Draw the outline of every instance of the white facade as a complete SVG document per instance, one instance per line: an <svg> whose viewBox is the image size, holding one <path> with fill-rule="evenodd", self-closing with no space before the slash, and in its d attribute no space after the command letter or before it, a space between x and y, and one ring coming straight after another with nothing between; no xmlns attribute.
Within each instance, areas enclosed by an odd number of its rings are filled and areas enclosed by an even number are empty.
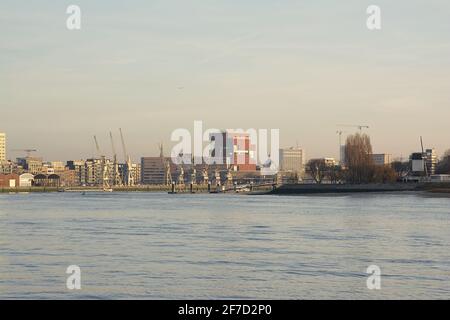
<svg viewBox="0 0 450 320"><path fill-rule="evenodd" d="M6 161L6 134L4 133L0 133L0 161Z"/></svg>
<svg viewBox="0 0 450 320"><path fill-rule="evenodd" d="M450 182L450 175L442 174L440 175L431 175L431 182Z"/></svg>
<svg viewBox="0 0 450 320"><path fill-rule="evenodd" d="M427 172L432 175L435 174L438 160L437 154L435 149L427 149L426 152L426 160Z"/></svg>
<svg viewBox="0 0 450 320"><path fill-rule="evenodd" d="M412 160L412 171L415 172L424 172L425 170L425 163L423 159L419 160Z"/></svg>
<svg viewBox="0 0 450 320"><path fill-rule="evenodd" d="M34 177L32 174L28 173L25 173L19 176L19 187L31 187L34 179Z"/></svg>
<svg viewBox="0 0 450 320"><path fill-rule="evenodd" d="M375 165L384 166L384 165L388 165L392 163L392 158L390 154L372 154L372 159Z"/></svg>
<svg viewBox="0 0 450 320"><path fill-rule="evenodd" d="M299 173L303 172L304 168L304 162L305 158L304 154L304 150L299 148L289 148L285 149L280 149L280 167L281 171L288 172L295 172Z"/></svg>

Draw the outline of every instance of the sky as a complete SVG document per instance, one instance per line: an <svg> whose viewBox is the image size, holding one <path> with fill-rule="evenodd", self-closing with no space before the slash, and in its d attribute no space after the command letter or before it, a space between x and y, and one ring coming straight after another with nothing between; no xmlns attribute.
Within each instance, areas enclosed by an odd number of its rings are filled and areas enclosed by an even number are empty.
<svg viewBox="0 0 450 320"><path fill-rule="evenodd" d="M194 120L202 120L205 128L280 129L280 145L284 147L299 145L305 149L308 157L338 157L338 130L346 131L344 136L358 130L352 127L339 128L337 124L368 125L374 152L406 157L421 148L419 137L423 136L425 147L434 147L441 154L450 147L450 2L443 0L370 0L327 1L209 0L51 1L45 0L31 1L1 0L0 5L0 132L7 132L9 158L24 155L11 149L35 148L46 160L65 160L91 157L96 154L92 135L97 135L103 153L111 153L109 131L113 131L117 148L121 151L118 128L123 128L128 150L134 159L158 154L158 143L163 142L167 151L176 143L170 141L170 135L177 127L193 130ZM367 8L372 3L381 7L381 30L371 31L366 28ZM81 7L81 30L68 30L66 9L71 3Z"/></svg>

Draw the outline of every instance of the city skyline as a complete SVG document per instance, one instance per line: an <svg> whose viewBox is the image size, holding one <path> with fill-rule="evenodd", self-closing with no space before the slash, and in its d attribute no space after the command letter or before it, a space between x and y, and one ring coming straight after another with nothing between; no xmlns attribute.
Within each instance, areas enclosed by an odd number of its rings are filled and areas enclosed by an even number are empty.
<svg viewBox="0 0 450 320"><path fill-rule="evenodd" d="M1 0L0 9L0 300L150 300L150 313L183 319L256 318L283 318L283 313L298 314L307 300L449 300L450 196L450 0L344 0L127 0L24 1Z"/></svg>
<svg viewBox="0 0 450 320"><path fill-rule="evenodd" d="M47 162L58 161L64 161L92 159L98 159L102 156L106 156L109 160L114 158L110 142L105 139L105 149L101 149L100 153L96 150L95 141L93 142L91 154L80 155L70 158L66 157L58 158L50 158L40 153L38 149L17 148L9 146L8 137L7 133L1 132L0 133L1 150L6 150L6 152L3 151L3 155L6 155L4 160L16 161L16 159L23 158L28 156L40 158ZM295 148L302 150L304 159L328 158L332 158L339 162L342 156L342 149L345 145L345 139L343 139L341 147L335 153L331 152L324 154L312 156L308 156L308 151L301 145L280 145L280 151L284 149ZM163 147L165 157L170 157L171 150L161 143L158 146L158 151L155 150L154 153L137 152L135 157L132 156L132 161L137 162L143 157L153 157L159 156L161 151L159 148ZM384 152L379 152L375 149L372 150L373 154L388 155L391 161L408 161L411 154L420 151L420 146L410 153L397 155ZM116 155L120 164L127 161L123 154L124 151L116 148ZM427 146L426 149L431 149L437 151L437 157L441 157L450 149L438 150L436 148ZM169 147L173 147L178 142L170 142ZM204 142L203 148L207 147L209 143L208 142ZM356 134L356 132L350 134Z"/></svg>
<svg viewBox="0 0 450 320"><path fill-rule="evenodd" d="M441 155L447 148L450 93L448 91L450 59L450 27L445 13L450 7L445 1L434 1L433 6L419 1L409 1L407 11L403 4L381 1L377 3L382 9L383 29L372 33L365 27L367 2L350 1L344 5L322 0L321 4L286 1L280 3L220 1L210 5L177 1L131 2L127 4L77 1L82 11L82 28L78 31L66 30L66 5L46 1L24 4L5 0L0 6L0 24L4 38L0 55L1 131L8 133L8 146L15 149L36 148L43 157L50 159L71 159L92 157L96 152L92 137L97 134L103 149L110 150L108 132L122 126L126 136L129 152L135 160L142 156L158 154L158 142L170 145L170 133L177 128L191 128L193 120L203 120L210 128L280 128L281 147L300 145L310 158L325 156L339 157L337 130L340 123L368 125L375 153L390 153L395 157L406 156L420 149L419 137L423 136L427 148L436 148ZM9 152L13 159L20 155Z"/></svg>

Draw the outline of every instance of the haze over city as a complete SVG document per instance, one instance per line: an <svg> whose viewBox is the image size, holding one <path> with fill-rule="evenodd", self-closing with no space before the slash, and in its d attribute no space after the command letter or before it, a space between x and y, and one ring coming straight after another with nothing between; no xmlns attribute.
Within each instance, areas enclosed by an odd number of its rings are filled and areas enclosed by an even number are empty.
<svg viewBox="0 0 450 320"><path fill-rule="evenodd" d="M202 120L207 128L280 128L280 146L301 145L309 156L338 156L337 124L369 124L374 151L407 158L410 153L420 149L419 136L423 136L426 147L436 148L439 154L448 148L448 120L450 116L450 74L450 23L448 19L450 4L446 1L409 1L407 6L389 1L376 1L382 8L383 28L378 32L368 31L365 24L368 1L347 1L344 5L335 1L298 2L240 1L188 2L184 1L76 1L82 11L82 30L70 31L65 27L67 2L42 1L27 3L7 0L0 3L0 27L2 38L0 45L0 130L8 134L8 148L37 148L39 155L49 159L73 159L91 157L95 152L92 136L97 135L102 148L110 151L108 136L110 130L117 135L119 126L124 129L128 148L134 159L147 155L157 155L160 140L170 147L170 133L177 128L193 129L193 120ZM348 127L341 129L353 134L357 129ZM8 152L10 159L24 154Z"/></svg>

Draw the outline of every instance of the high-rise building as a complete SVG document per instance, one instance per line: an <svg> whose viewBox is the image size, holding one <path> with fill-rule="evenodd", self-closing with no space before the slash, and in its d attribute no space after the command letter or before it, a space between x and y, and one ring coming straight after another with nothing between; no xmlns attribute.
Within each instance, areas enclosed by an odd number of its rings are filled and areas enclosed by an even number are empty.
<svg viewBox="0 0 450 320"><path fill-rule="evenodd" d="M343 167L346 167L346 147L345 145L341 145L340 148L340 160L339 164Z"/></svg>
<svg viewBox="0 0 450 320"><path fill-rule="evenodd" d="M300 148L295 148L291 147L291 148L280 149L280 170L284 172L302 173L304 169L304 165L305 155L304 150Z"/></svg>
<svg viewBox="0 0 450 320"><path fill-rule="evenodd" d="M76 185L85 186L87 185L87 177L86 162L83 160L72 161L74 160L70 161L67 161L67 165L68 169L74 171L74 177L75 183Z"/></svg>
<svg viewBox="0 0 450 320"><path fill-rule="evenodd" d="M6 161L6 134L4 133L0 133L0 161Z"/></svg>
<svg viewBox="0 0 450 320"><path fill-rule="evenodd" d="M223 131L210 134L210 141L215 141L214 149L211 152L211 162L218 165L229 166L231 167L233 171L256 171L256 146L252 144L251 138L249 133L229 131Z"/></svg>
<svg viewBox="0 0 450 320"><path fill-rule="evenodd" d="M427 170L428 175L434 175L436 171L437 162L438 162L437 154L435 149L427 149L425 153L425 155Z"/></svg>

